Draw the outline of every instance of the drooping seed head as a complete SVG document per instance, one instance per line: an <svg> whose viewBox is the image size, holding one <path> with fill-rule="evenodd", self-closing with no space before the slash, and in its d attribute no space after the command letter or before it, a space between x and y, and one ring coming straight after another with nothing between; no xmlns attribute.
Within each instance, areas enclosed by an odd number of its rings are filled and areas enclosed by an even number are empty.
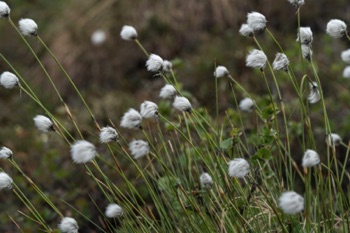
<svg viewBox="0 0 350 233"><path fill-rule="evenodd" d="M330 146L339 146L342 140L342 139L338 134L332 133L331 134L327 136L326 141L327 145Z"/></svg>
<svg viewBox="0 0 350 233"><path fill-rule="evenodd" d="M50 118L47 117L42 115L38 115L33 118L35 126L38 127L36 128L42 132L47 133L53 131L54 131L53 123Z"/></svg>
<svg viewBox="0 0 350 233"><path fill-rule="evenodd" d="M350 64L350 49L349 49L342 51L341 55L341 59L345 62L349 64Z"/></svg>
<svg viewBox="0 0 350 233"><path fill-rule="evenodd" d="M136 29L134 27L126 25L124 25L121 30L120 35L123 40L133 40L137 39L138 34L137 33Z"/></svg>
<svg viewBox="0 0 350 233"><path fill-rule="evenodd" d="M185 97L176 96L174 100L172 105L173 105L174 108L180 111L191 112L192 106L189 100Z"/></svg>
<svg viewBox="0 0 350 233"><path fill-rule="evenodd" d="M108 218L114 218L119 217L123 215L123 209L117 204L110 204L106 207L105 214Z"/></svg>
<svg viewBox="0 0 350 233"><path fill-rule="evenodd" d="M347 26L344 21L337 19L333 19L329 21L327 25L326 31L331 37L335 38L339 38L345 35L347 30Z"/></svg>
<svg viewBox="0 0 350 233"><path fill-rule="evenodd" d="M295 214L301 212L304 208L304 198L300 195L297 193L293 191L283 192L279 199L279 206L285 214Z"/></svg>
<svg viewBox="0 0 350 233"><path fill-rule="evenodd" d="M160 97L164 99L171 99L175 97L176 95L176 91L175 87L169 84L166 84L161 90L159 96Z"/></svg>
<svg viewBox="0 0 350 233"><path fill-rule="evenodd" d="M37 36L38 32L38 26L35 22L34 20L27 18L25 19L20 19L18 23L19 25L19 29L22 34L22 35L27 36Z"/></svg>
<svg viewBox="0 0 350 233"><path fill-rule="evenodd" d="M274 70L282 70L286 72L288 71L289 60L287 56L283 53L277 53L272 65Z"/></svg>
<svg viewBox="0 0 350 233"><path fill-rule="evenodd" d="M116 130L113 128L109 126L105 126L107 127L103 127L100 132L100 138L99 136L100 142L101 143L108 143L113 141L117 141L119 137L119 136Z"/></svg>
<svg viewBox="0 0 350 233"><path fill-rule="evenodd" d="M308 99L310 104L314 104L318 102L321 98L320 92L318 86L316 82L312 82L312 84L310 81L309 86L309 92Z"/></svg>
<svg viewBox="0 0 350 233"><path fill-rule="evenodd" d="M247 37L251 37L254 36L254 30L247 24L242 24L240 28L239 33L243 36Z"/></svg>
<svg viewBox="0 0 350 233"><path fill-rule="evenodd" d="M11 189L12 187L13 180L12 179L8 174L4 172L0 172L0 190L5 189Z"/></svg>
<svg viewBox="0 0 350 233"><path fill-rule="evenodd" d="M78 229L79 229L77 222L74 218L68 217L64 217L61 221L59 225L58 226L59 228L62 233L78 233Z"/></svg>
<svg viewBox="0 0 350 233"><path fill-rule="evenodd" d="M254 108L254 102L251 98L245 97L247 98L242 99L239 104L240 111L241 110L247 112L252 112Z"/></svg>
<svg viewBox="0 0 350 233"><path fill-rule="evenodd" d="M251 12L247 14L247 23L254 31L261 30L265 29L266 27L267 20L266 20L265 16L260 13L256 12Z"/></svg>
<svg viewBox="0 0 350 233"><path fill-rule="evenodd" d="M12 149L11 151L9 148L5 147L1 147L0 150L0 159L7 159L12 157L13 155Z"/></svg>
<svg viewBox="0 0 350 233"><path fill-rule="evenodd" d="M124 128L133 129L141 129L142 117L139 112L132 108L130 108L123 116L121 120L120 126Z"/></svg>
<svg viewBox="0 0 350 233"><path fill-rule="evenodd" d="M157 104L154 103L150 101L145 101L141 104L140 109L140 113L142 117L147 119L148 118L157 118L158 116L158 108Z"/></svg>
<svg viewBox="0 0 350 233"><path fill-rule="evenodd" d="M7 89L11 89L15 87L15 86L19 86L19 80L16 75L10 72L6 71L2 73L0 77L0 85L1 85Z"/></svg>
<svg viewBox="0 0 350 233"><path fill-rule="evenodd" d="M95 158L96 154L96 150L95 146L91 143L87 141L83 140L77 140L71 147L71 156L74 162L78 164L82 163L86 163L89 162Z"/></svg>
<svg viewBox="0 0 350 233"><path fill-rule="evenodd" d="M205 172L203 172L200 177L200 182L201 186L203 189L210 188L212 186L213 182L212 176L209 174Z"/></svg>
<svg viewBox="0 0 350 233"><path fill-rule="evenodd" d="M147 70L153 72L157 72L162 71L164 62L162 58L159 56L155 54L151 54L148 59L146 63Z"/></svg>
<svg viewBox="0 0 350 233"><path fill-rule="evenodd" d="M309 149L307 150L306 150L303 156L302 162L302 166L305 167L312 167L320 163L320 158L317 152L313 150Z"/></svg>
<svg viewBox="0 0 350 233"><path fill-rule="evenodd" d="M250 170L250 166L248 162L245 159L241 158L236 158L233 160L229 161L229 165L228 172L229 176L232 177L242 178L248 174Z"/></svg>
<svg viewBox="0 0 350 233"><path fill-rule="evenodd" d="M304 4L304 0L288 0L289 4L290 3L297 8L299 8Z"/></svg>
<svg viewBox="0 0 350 233"><path fill-rule="evenodd" d="M246 58L246 65L247 67L258 68L261 70L262 70L265 68L267 60L267 57L263 51L255 49L252 49L248 54Z"/></svg>
<svg viewBox="0 0 350 233"><path fill-rule="evenodd" d="M8 4L2 1L0 1L0 17L5 18L9 18L10 14L10 9L8 5L6 5Z"/></svg>
<svg viewBox="0 0 350 233"><path fill-rule="evenodd" d="M298 30L297 37L296 41L297 41L304 45L311 45L313 41L313 34L310 27L300 27L300 34Z"/></svg>
<svg viewBox="0 0 350 233"><path fill-rule="evenodd" d="M143 157L149 153L149 149L150 149L149 145L146 141L140 140L133 140L133 141L129 143L129 149L134 159L139 159Z"/></svg>
<svg viewBox="0 0 350 233"><path fill-rule="evenodd" d="M346 78L350 78L350 66L348 66L344 68L343 73L343 77Z"/></svg>
<svg viewBox="0 0 350 233"><path fill-rule="evenodd" d="M229 72L225 66L217 66L214 72L214 76L217 78L219 78L224 77L229 75Z"/></svg>
<svg viewBox="0 0 350 233"><path fill-rule="evenodd" d="M100 29L97 29L99 30L94 31L92 35L91 36L91 40L92 44L98 46L98 45L102 45L106 40L107 36L105 31Z"/></svg>

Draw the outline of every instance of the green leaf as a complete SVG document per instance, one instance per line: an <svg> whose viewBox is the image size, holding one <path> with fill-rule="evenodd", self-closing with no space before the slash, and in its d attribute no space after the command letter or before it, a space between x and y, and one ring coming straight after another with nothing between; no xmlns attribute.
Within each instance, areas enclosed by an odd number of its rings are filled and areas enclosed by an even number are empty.
<svg viewBox="0 0 350 233"><path fill-rule="evenodd" d="M220 143L220 148L223 149L227 149L231 147L233 142L233 139L231 138L229 138L225 140Z"/></svg>
<svg viewBox="0 0 350 233"><path fill-rule="evenodd" d="M279 110L275 104L275 106L271 105L270 105L266 107L262 110L262 118L266 120L270 119L274 119L275 117L279 112Z"/></svg>
<svg viewBox="0 0 350 233"><path fill-rule="evenodd" d="M264 162L269 160L272 159L271 151L267 148L262 148L258 150L251 158L251 162L255 164L259 161L263 161Z"/></svg>
<svg viewBox="0 0 350 233"><path fill-rule="evenodd" d="M171 190L180 182L178 178L168 176L164 176L164 177L159 178L157 182L158 184L158 189L161 191L166 191Z"/></svg>

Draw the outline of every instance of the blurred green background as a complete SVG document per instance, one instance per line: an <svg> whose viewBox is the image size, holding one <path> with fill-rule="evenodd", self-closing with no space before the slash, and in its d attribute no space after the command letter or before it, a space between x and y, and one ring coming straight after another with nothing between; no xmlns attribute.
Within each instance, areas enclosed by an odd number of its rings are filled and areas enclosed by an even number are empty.
<svg viewBox="0 0 350 233"><path fill-rule="evenodd" d="M157 54L168 60L173 60L176 74L184 89L193 94L192 101L194 107L208 106L209 113L215 113L215 96L213 72L215 63L227 67L233 77L255 96L265 95L266 91L256 71L245 67L245 55L255 45L251 39L242 37L237 33L241 24L245 22L247 12L257 11L265 15L268 21L268 26L285 50L295 69L299 82L303 74L296 42L297 22L296 9L284 0L146 0L137 1L123 0L62 0L58 1L38 0L12 0L7 2L11 9L11 19L16 22L21 18L32 18L39 25L39 34L62 63L87 100L101 126L108 124L110 119L118 126L122 114L130 107L138 109L143 100L159 101L158 94L164 83L160 77L155 77L145 69L146 57L135 43L120 40L119 33L123 25L132 25L137 29L140 41L149 52ZM100 216L89 196L103 206L107 204L96 187L92 185L83 167L72 164L68 147L56 134L42 135L35 129L32 118L44 112L29 98L18 90L6 90L0 87L0 146L6 146L13 150L16 159L23 169L54 201L64 213L84 222L80 216L59 200L64 199L96 221L100 222ZM334 131L348 139L350 128L349 108L350 104L350 80L342 78L342 72L346 65L340 58L340 52L350 47L349 42L345 38L336 40L330 38L325 32L326 24L330 19L339 18L350 24L350 3L346 0L307 0L301 11L301 26L310 26L314 34L313 52L322 83L332 125ZM58 99L40 67L9 23L3 18L0 22L0 51L28 82L50 111L54 114L77 136ZM68 82L49 55L35 38L28 38L30 43L50 73L87 139L98 145L98 135L83 105ZM26 232L37 232L32 223L16 211L28 212L10 191L0 191L0 232L17 232L15 224L11 223L8 216L12 216ZM59 220L39 198L19 174L12 169L6 161L0 161L0 165L27 192L29 198L43 208L43 214L54 228ZM235 106L227 80L219 80L220 113ZM271 62L278 49L268 35L261 32L256 35ZM293 106L296 96L285 74L278 74L285 101ZM323 121L320 117L321 105L311 106L310 117L322 132ZM96 30L102 30L107 34L104 43L98 45L92 44L91 37ZM97 232L92 225L80 223L80 232ZM4 61L0 61L0 71L11 71ZM102 154L106 149L99 145L98 149ZM325 135L320 135L319 142L323 143ZM135 179L131 171L127 172L131 179ZM119 177L112 177L117 182L121 181ZM311 70L306 71L311 75Z"/></svg>

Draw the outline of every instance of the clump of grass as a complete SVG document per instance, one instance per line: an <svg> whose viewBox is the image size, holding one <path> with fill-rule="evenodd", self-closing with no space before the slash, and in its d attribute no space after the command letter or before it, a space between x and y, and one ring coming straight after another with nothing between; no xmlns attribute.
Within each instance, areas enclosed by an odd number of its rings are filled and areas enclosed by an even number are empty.
<svg viewBox="0 0 350 233"><path fill-rule="evenodd" d="M247 20L240 29L240 34L247 37L258 48L250 51L246 59L246 66L257 69L261 80L256 81L265 87L267 98L262 101L238 82L225 66L215 66L214 72L216 99L216 113L214 117L207 113L207 107L193 104L194 96L182 87L180 78L176 76L172 64L158 55L148 52L139 39L136 29L131 26L124 26L121 31L121 38L135 43L145 55L145 66L153 75L162 76L165 85L160 91L160 100L142 100L139 113L137 106L131 106L117 125L111 120L110 125L101 128L89 105L67 72L41 37L36 23L30 19L19 20L19 29L10 18L10 11L6 3L0 1L0 13L18 33L43 70L73 127L75 134L71 133L58 117L44 105L39 93L34 93L30 85L1 53L2 58L14 73L1 75L0 82L6 88L18 88L31 98L47 116L37 115L33 122L41 132L59 137L66 145L62 153L70 153L74 163L86 170L85 179L94 184L107 204L101 204L96 197L91 197L91 204L99 215L99 219L91 219L80 208L60 199L70 211L68 216L58 209L57 204L21 168L16 157L9 148L3 147L0 151L0 158L6 159L33 189L24 191L5 173L1 174L1 187L10 188L27 209L27 213L19 212L33 223L33 228L52 233L56 227L62 232L78 232L80 227L88 224L100 232L265 232L270 231L293 232L327 232L337 229L344 232L350 231L348 219L349 193L342 185L349 182L350 174L336 155L340 147L346 148L346 162L349 154L349 146L333 133L321 84L311 51L312 33L310 28L300 28L300 11L303 1L288 1L298 8L298 44L303 71L295 70L280 44L269 29L264 15L257 12L248 13ZM74 89L92 120L95 130L91 137L84 135L69 107L25 36L35 37L51 56ZM233 95L237 109L223 112L219 109L218 84L223 79L227 79L232 91L226 95ZM321 105L322 126L327 150L320 156L320 142L316 141L315 124L309 116L312 103ZM286 75L296 95L297 106L288 106L291 102L285 102L279 76ZM276 57L272 64L256 34L263 30L276 46ZM334 20L328 32L336 38L347 35L343 22L334 26ZM32 190L46 203L38 207L29 199ZM296 114L300 120L299 135L291 134L293 120ZM298 146L304 153L303 161L299 163L295 159L293 146ZM56 221L53 225L43 216L46 208L54 212ZM113 176L121 177L123 185L114 181ZM247 130L246 124L254 125L254 130ZM119 164L122 159L128 162L127 166ZM238 94L245 97L240 102L237 98ZM16 226L21 230L21 226L11 217ZM99 147L105 147L104 152L100 153ZM134 171L132 179L128 170Z"/></svg>

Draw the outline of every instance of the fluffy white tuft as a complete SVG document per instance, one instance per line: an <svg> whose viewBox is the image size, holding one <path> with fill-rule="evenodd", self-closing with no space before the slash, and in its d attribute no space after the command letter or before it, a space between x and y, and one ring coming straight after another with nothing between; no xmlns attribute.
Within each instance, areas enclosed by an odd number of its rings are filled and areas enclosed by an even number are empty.
<svg viewBox="0 0 350 233"><path fill-rule="evenodd" d="M250 169L250 165L249 164L245 159L241 158L236 158L233 160L229 161L229 165L228 172L229 176L232 177L242 178L248 174Z"/></svg>
<svg viewBox="0 0 350 233"><path fill-rule="evenodd" d="M346 34L347 26L344 21L337 19L333 19L328 22L326 30L327 33L334 38L339 38Z"/></svg>
<svg viewBox="0 0 350 233"><path fill-rule="evenodd" d="M157 118L158 116L158 108L157 104L154 103L150 101L145 101L141 104L140 109L140 113L143 118Z"/></svg>
<svg viewBox="0 0 350 233"><path fill-rule="evenodd" d="M153 72L158 72L162 70L163 68L164 61L163 60L161 57L155 54L151 54L148 59L146 63L147 70Z"/></svg>
<svg viewBox="0 0 350 233"><path fill-rule="evenodd" d="M303 156L302 162L302 166L305 167L312 167L320 163L320 159L318 153L316 151L309 149L307 150L306 150Z"/></svg>
<svg viewBox="0 0 350 233"><path fill-rule="evenodd" d="M41 131L45 133L52 131L54 131L53 124L53 123L50 118L47 117L42 115L38 115L33 118L35 126Z"/></svg>
<svg viewBox="0 0 350 233"><path fill-rule="evenodd" d="M19 78L18 80L17 76L10 72L6 71L2 73L0 77L0 85L1 85L7 89L11 89L15 87L15 86L19 86Z"/></svg>
<svg viewBox="0 0 350 233"><path fill-rule="evenodd" d="M267 23L265 16L260 13L256 12L252 12L247 14L247 23L254 31L258 30L262 30L266 28L266 21Z"/></svg>
<svg viewBox="0 0 350 233"><path fill-rule="evenodd" d="M7 18L9 17L10 13L10 9L8 5L6 5L8 4L2 1L0 1L0 17Z"/></svg>
<svg viewBox="0 0 350 233"><path fill-rule="evenodd" d="M202 188L209 188L211 187L213 183L213 179L212 179L211 175L207 174L209 173L203 172L200 177L200 183Z"/></svg>
<svg viewBox="0 0 350 233"><path fill-rule="evenodd" d="M240 111L241 110L247 112L252 112L254 108L254 102L251 98L245 97L247 98L242 99L239 104Z"/></svg>
<svg viewBox="0 0 350 233"><path fill-rule="evenodd" d="M4 172L0 172L0 190L3 189L11 189L12 187L13 180L12 179L8 174Z"/></svg>
<svg viewBox="0 0 350 233"><path fill-rule="evenodd" d="M119 217L123 215L123 209L117 204L109 204L106 209L105 214L108 218L114 218Z"/></svg>
<svg viewBox="0 0 350 233"><path fill-rule="evenodd" d="M312 82L312 84L310 81L309 86L309 92L308 99L310 104L314 104L318 102L321 98L319 88L318 90L318 86L316 82Z"/></svg>
<svg viewBox="0 0 350 233"><path fill-rule="evenodd" d="M302 53L303 58L309 61L311 60L311 57L313 53L311 47L311 46L303 44L301 45Z"/></svg>
<svg viewBox="0 0 350 233"><path fill-rule="evenodd" d="M294 6L298 8L302 6L304 4L304 0L288 0L288 2L292 4Z"/></svg>
<svg viewBox="0 0 350 233"><path fill-rule="evenodd" d="M332 133L331 134L327 136L326 141L327 145L332 146L336 146L340 145L340 144L342 140L342 139L338 134Z"/></svg>
<svg viewBox="0 0 350 233"><path fill-rule="evenodd" d="M37 36L38 30L38 26L35 22L34 20L26 18L27 19L20 19L18 23L19 25L19 29L22 34L22 35L27 36Z"/></svg>
<svg viewBox="0 0 350 233"><path fill-rule="evenodd" d="M11 158L13 155L12 149L11 151L9 148L5 147L1 147L0 150L0 159L4 159Z"/></svg>
<svg viewBox="0 0 350 233"><path fill-rule="evenodd" d="M142 117L139 112L134 109L130 108L123 116L121 120L120 126L124 128L133 129L139 129L143 127L141 127Z"/></svg>
<svg viewBox="0 0 350 233"><path fill-rule="evenodd" d="M100 143L108 143L113 141L117 141L119 137L119 136L116 130L113 128L109 126L105 126L107 127L103 127L100 132L100 138L99 136Z"/></svg>
<svg viewBox="0 0 350 233"><path fill-rule="evenodd" d="M346 78L350 78L350 66L348 66L344 68L343 73L343 77Z"/></svg>
<svg viewBox="0 0 350 233"><path fill-rule="evenodd" d="M58 226L61 232L64 233L78 233L78 229L79 229L78 225L75 219L70 217L64 217L61 221L59 225Z"/></svg>
<svg viewBox="0 0 350 233"><path fill-rule="evenodd" d="M247 24L242 24L240 28L239 32L242 36L251 37L254 35L254 30Z"/></svg>
<svg viewBox="0 0 350 233"><path fill-rule="evenodd" d="M134 40L136 39L138 35L136 30L135 28L131 26L130 26L127 25L123 26L121 31L120 34L121 38L124 40Z"/></svg>
<svg viewBox="0 0 350 233"><path fill-rule="evenodd" d="M220 77L228 76L229 74L229 72L225 66L217 66L214 72L214 76L217 78L222 78Z"/></svg>
<svg viewBox="0 0 350 233"><path fill-rule="evenodd" d="M300 195L297 193L293 191L283 192L279 199L279 206L285 214L295 214L301 212L304 208L304 198Z"/></svg>
<svg viewBox="0 0 350 233"><path fill-rule="evenodd" d="M272 65L274 70L282 70L287 72L288 70L289 60L287 56L283 53L277 53Z"/></svg>
<svg viewBox="0 0 350 233"><path fill-rule="evenodd" d="M71 156L74 162L79 164L82 163L86 163L90 161L95 158L96 154L96 150L94 145L91 143L87 141L83 140L78 140L80 141L76 141L71 147Z"/></svg>
<svg viewBox="0 0 350 233"><path fill-rule="evenodd" d="M169 99L174 98L176 94L176 90L175 87L169 84L166 84L161 90L159 96L164 99Z"/></svg>
<svg viewBox="0 0 350 233"><path fill-rule="evenodd" d="M313 34L310 27L300 27L300 35L298 31L298 33L296 41L299 41L301 44L306 45L311 45L313 41Z"/></svg>
<svg viewBox="0 0 350 233"><path fill-rule="evenodd" d="M174 100L172 105L173 105L174 108L180 111L186 111L191 112L192 107L190 101L185 97L176 96Z"/></svg>
<svg viewBox="0 0 350 233"><path fill-rule="evenodd" d="M167 72L171 72L169 71L171 70L173 65L172 64L170 61L166 60L164 60L163 63L163 71Z"/></svg>
<svg viewBox="0 0 350 233"><path fill-rule="evenodd" d="M349 64L350 64L350 49L349 49L342 51L341 55L341 59L345 62Z"/></svg>
<svg viewBox="0 0 350 233"><path fill-rule="evenodd" d="M267 57L263 51L255 49L254 49L250 51L246 58L246 66L254 68L259 68L262 70L264 69L267 61Z"/></svg>
<svg viewBox="0 0 350 233"><path fill-rule="evenodd" d="M134 159L139 159L143 157L149 153L149 150L150 148L147 142L142 140L133 140L133 141L129 143L129 149Z"/></svg>

